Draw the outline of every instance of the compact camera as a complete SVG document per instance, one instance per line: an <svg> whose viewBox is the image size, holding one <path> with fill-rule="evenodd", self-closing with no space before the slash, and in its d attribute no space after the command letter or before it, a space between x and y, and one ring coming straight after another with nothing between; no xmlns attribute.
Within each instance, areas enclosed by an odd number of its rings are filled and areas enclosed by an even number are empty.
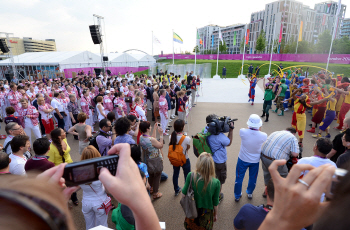
<svg viewBox="0 0 350 230"><path fill-rule="evenodd" d="M112 155L108 156L100 157L80 161L67 164L64 169L63 178L65 179L65 183L68 187L75 186L82 184L84 184L98 180L100 169L103 167L107 168L114 177L116 173L119 157L119 155Z"/></svg>

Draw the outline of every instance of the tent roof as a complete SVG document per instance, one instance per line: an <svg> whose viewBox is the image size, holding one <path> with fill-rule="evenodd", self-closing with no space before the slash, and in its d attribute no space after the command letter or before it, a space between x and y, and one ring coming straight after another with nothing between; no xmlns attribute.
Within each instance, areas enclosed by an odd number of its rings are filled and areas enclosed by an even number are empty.
<svg viewBox="0 0 350 230"><path fill-rule="evenodd" d="M155 59L150 55L143 53L139 53L135 54L128 54L139 61L155 61Z"/></svg>
<svg viewBox="0 0 350 230"><path fill-rule="evenodd" d="M80 63L89 63L100 62L100 57L88 51L67 51L65 52L36 52L26 53L16 56L14 56L14 60L15 64L34 65L57 65L61 64ZM11 65L11 59L8 59L0 61L0 65Z"/></svg>

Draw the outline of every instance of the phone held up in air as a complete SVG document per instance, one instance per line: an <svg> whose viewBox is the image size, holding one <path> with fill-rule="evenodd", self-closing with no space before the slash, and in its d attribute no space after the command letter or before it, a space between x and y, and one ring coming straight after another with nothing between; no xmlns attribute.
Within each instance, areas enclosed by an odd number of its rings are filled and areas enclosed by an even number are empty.
<svg viewBox="0 0 350 230"><path fill-rule="evenodd" d="M112 155L84 160L77 162L70 163L66 165L64 170L63 177L65 180L65 184L69 187L76 186L82 184L84 184L98 180L100 169L103 167L107 168L114 177L116 173L119 157L119 155Z"/></svg>

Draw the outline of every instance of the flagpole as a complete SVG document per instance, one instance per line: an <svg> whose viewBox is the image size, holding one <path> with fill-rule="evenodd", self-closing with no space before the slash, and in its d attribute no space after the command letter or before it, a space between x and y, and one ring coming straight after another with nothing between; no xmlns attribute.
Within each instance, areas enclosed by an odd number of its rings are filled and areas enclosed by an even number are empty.
<svg viewBox="0 0 350 230"><path fill-rule="evenodd" d="M337 21L338 15L335 15L335 20L333 24L333 33L330 47L329 52L328 58L327 60L326 71L328 71L329 61L332 48L333 41L336 34L336 29L335 25Z"/></svg>
<svg viewBox="0 0 350 230"><path fill-rule="evenodd" d="M274 47L274 39L275 41L274 37L276 29L276 21L275 21L274 25L273 40L272 38L273 41L271 51L270 59L269 70L268 75L270 75L271 66L272 56L273 51Z"/></svg>
<svg viewBox="0 0 350 230"><path fill-rule="evenodd" d="M194 75L196 75L196 54L197 42L197 38L198 30L196 27L196 37L195 50L195 62L194 71Z"/></svg>
<svg viewBox="0 0 350 230"><path fill-rule="evenodd" d="M217 62L216 71L216 75L218 75L218 64L219 50L220 36L220 29L219 27L218 41L217 57Z"/></svg>
<svg viewBox="0 0 350 230"><path fill-rule="evenodd" d="M297 39L296 51L295 54L297 54L298 44L300 32L301 26L301 19L299 15L299 27Z"/></svg>
<svg viewBox="0 0 350 230"><path fill-rule="evenodd" d="M245 50L246 40L245 42L246 37L246 33L247 27L246 29L247 25L245 25L245 30L243 42L244 42L243 58L242 61L242 66L241 70L242 68L241 75L243 75L243 71L244 61Z"/></svg>
<svg viewBox="0 0 350 230"><path fill-rule="evenodd" d="M152 57L153 55L153 39L154 41L153 34L153 30L152 33Z"/></svg>
<svg viewBox="0 0 350 230"><path fill-rule="evenodd" d="M173 34L172 41L173 39L173 66L174 64L174 30L172 30Z"/></svg>

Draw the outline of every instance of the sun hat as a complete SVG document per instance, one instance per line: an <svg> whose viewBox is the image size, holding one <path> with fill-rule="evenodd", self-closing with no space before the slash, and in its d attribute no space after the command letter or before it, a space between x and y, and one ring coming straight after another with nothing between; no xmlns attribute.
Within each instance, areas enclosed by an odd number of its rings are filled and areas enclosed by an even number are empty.
<svg viewBox="0 0 350 230"><path fill-rule="evenodd" d="M258 128L262 126L262 121L259 115L255 114L251 114L247 122L247 125L250 127L254 128Z"/></svg>
<svg viewBox="0 0 350 230"><path fill-rule="evenodd" d="M111 92L108 90L105 91L107 95L109 93Z"/></svg>

